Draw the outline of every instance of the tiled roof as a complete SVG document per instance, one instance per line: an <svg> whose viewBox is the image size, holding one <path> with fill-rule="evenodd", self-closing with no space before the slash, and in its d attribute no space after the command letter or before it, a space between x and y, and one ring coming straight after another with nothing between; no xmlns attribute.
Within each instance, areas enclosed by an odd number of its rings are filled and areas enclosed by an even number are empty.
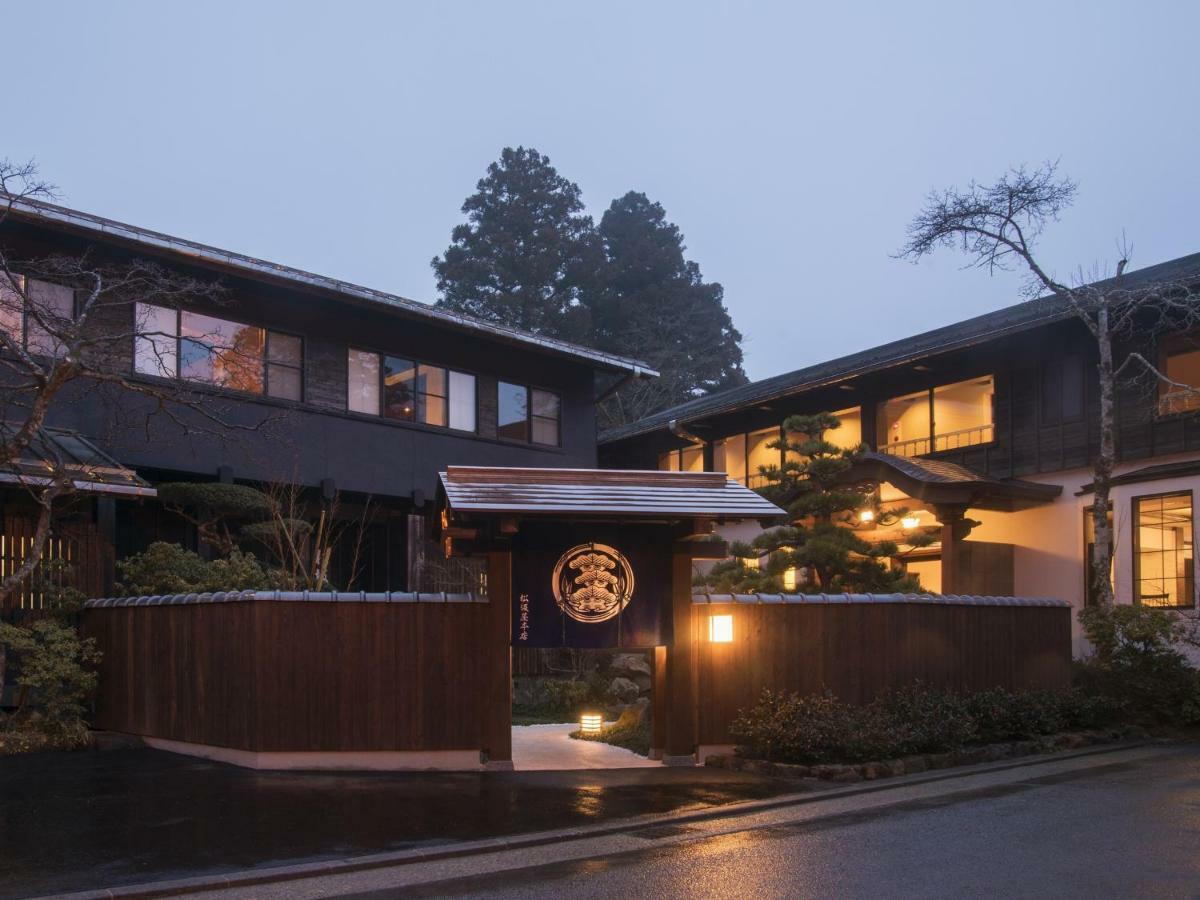
<svg viewBox="0 0 1200 900"><path fill-rule="evenodd" d="M447 327L503 342L517 344L586 362L600 369L654 377L659 373L642 362L522 330L480 320L396 295L256 258L49 203L24 198L14 201L11 212L17 218L51 224L172 254L191 260L238 270L248 276L264 276L333 293L344 299L363 301L391 312L432 321Z"/></svg>
<svg viewBox="0 0 1200 900"><path fill-rule="evenodd" d="M469 593L403 592L351 592L231 590L226 591L166 595L134 596L88 599L83 606L90 609L139 606L166 606L255 601L298 602L437 603L487 603L487 597Z"/></svg>
<svg viewBox="0 0 1200 900"><path fill-rule="evenodd" d="M1066 601L1056 598L957 595L899 594L727 594L694 593L693 604L698 605L735 603L740 604L834 604L912 604L935 605L1004 606L1070 607Z"/></svg>
<svg viewBox="0 0 1200 900"><path fill-rule="evenodd" d="M722 473L609 470L492 468L486 467L450 467L439 475L449 508L454 513L506 514L524 516L615 516L626 518L696 517L730 519L774 519L785 515L783 510Z"/></svg>
<svg viewBox="0 0 1200 900"><path fill-rule="evenodd" d="M706 417L767 402L936 354L962 348L1071 318L1073 314L1067 300L1056 296L1047 296L1017 304L983 315L835 359L743 385L672 407L630 424L607 430L599 436L602 444L612 443L668 427L673 420L685 425ZM1200 252L1125 274L1125 286L1132 290L1149 283L1200 277Z"/></svg>

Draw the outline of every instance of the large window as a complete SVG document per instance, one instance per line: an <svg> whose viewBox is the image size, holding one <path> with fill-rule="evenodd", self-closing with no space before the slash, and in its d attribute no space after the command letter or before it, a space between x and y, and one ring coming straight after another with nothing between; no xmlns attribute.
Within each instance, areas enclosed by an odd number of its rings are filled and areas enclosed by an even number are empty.
<svg viewBox="0 0 1200 900"><path fill-rule="evenodd" d="M659 455L658 462L658 469L666 471L704 472L704 460L703 445L697 444L680 449L668 451Z"/></svg>
<svg viewBox="0 0 1200 900"><path fill-rule="evenodd" d="M738 434L714 442L714 471L727 473L730 477L744 484L747 480L746 449L746 434Z"/></svg>
<svg viewBox="0 0 1200 900"><path fill-rule="evenodd" d="M499 382L497 390L498 406L498 433L501 438L550 446L559 446L561 442L561 398L553 392L514 383Z"/></svg>
<svg viewBox="0 0 1200 900"><path fill-rule="evenodd" d="M1133 498L1133 554L1134 600L1145 605L1161 607L1192 607L1195 603L1193 556L1192 496L1191 491Z"/></svg>
<svg viewBox="0 0 1200 900"><path fill-rule="evenodd" d="M75 296L73 288L17 275L15 288L7 276L0 274L0 327L11 336L15 343L22 344L32 355L57 356L62 352L61 342L56 335L61 333L75 318Z"/></svg>
<svg viewBox="0 0 1200 900"><path fill-rule="evenodd" d="M782 461L781 450L779 445L781 440L781 429L775 427L746 434L747 464L747 486L755 489L768 484L767 476L761 470L771 468L778 469Z"/></svg>
<svg viewBox="0 0 1200 900"><path fill-rule="evenodd" d="M1158 411L1160 416L1200 409L1200 335L1174 337L1164 342L1160 354L1159 365L1171 384L1160 381Z"/></svg>
<svg viewBox="0 0 1200 900"><path fill-rule="evenodd" d="M993 438L993 405L994 379L991 375L900 396L887 401L878 407L878 450L902 456L915 456L990 442Z"/></svg>
<svg viewBox="0 0 1200 900"><path fill-rule="evenodd" d="M396 420L474 432L476 425L476 381L473 375L457 372L399 357L383 355L370 351L350 349L348 353L348 407L351 411L376 415Z"/></svg>
<svg viewBox="0 0 1200 900"><path fill-rule="evenodd" d="M179 378L229 389L298 401L302 398L302 343L299 337L203 314L138 303L135 308L136 325L134 368L138 373L170 378Z"/></svg>

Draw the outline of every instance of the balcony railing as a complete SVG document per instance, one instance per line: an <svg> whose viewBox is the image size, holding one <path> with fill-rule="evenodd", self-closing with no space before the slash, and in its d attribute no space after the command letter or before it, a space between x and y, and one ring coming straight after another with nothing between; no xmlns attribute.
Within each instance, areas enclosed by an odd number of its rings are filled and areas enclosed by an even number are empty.
<svg viewBox="0 0 1200 900"><path fill-rule="evenodd" d="M879 451L899 456L910 457L926 455L931 453L957 449L991 442L994 438L994 424L986 424L911 440L895 442L879 447Z"/></svg>

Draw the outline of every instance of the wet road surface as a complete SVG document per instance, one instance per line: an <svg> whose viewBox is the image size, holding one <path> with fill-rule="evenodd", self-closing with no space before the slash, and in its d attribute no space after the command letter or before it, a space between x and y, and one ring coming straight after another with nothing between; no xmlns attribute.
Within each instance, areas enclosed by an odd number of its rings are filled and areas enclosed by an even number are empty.
<svg viewBox="0 0 1200 900"><path fill-rule="evenodd" d="M762 798L796 790L795 784L713 769L631 769L594 772L438 773L263 773L151 750L40 754L0 760L0 898L14 898L316 860L601 822L609 819Z"/></svg>
<svg viewBox="0 0 1200 900"><path fill-rule="evenodd" d="M992 787L942 795L790 824L709 837L673 845L406 888L403 895L504 898L709 897L888 897L1200 897L1200 748L1192 746L1152 759L1026 779ZM379 899L398 895L393 889L340 895Z"/></svg>

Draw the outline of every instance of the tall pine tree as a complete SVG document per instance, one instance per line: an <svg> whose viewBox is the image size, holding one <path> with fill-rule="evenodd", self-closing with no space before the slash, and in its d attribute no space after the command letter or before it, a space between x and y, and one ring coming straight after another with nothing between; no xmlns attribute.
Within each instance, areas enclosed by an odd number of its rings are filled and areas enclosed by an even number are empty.
<svg viewBox="0 0 1200 900"><path fill-rule="evenodd" d="M741 337L724 306L722 285L704 282L698 264L684 259L685 246L679 228L667 220L663 207L640 192L630 192L613 202L602 218L599 229L606 257L600 289L584 297L591 309L593 340L598 348L646 361L662 373L659 379L630 382L601 406L601 423L604 428L630 422L672 405L747 381L742 368Z"/></svg>
<svg viewBox="0 0 1200 900"><path fill-rule="evenodd" d="M584 213L579 186L558 174L548 158L532 148L505 148L461 208L468 221L453 229L451 246L432 262L441 296L439 307L539 334L590 343L590 328L582 295L594 287L602 255L592 219Z"/></svg>

